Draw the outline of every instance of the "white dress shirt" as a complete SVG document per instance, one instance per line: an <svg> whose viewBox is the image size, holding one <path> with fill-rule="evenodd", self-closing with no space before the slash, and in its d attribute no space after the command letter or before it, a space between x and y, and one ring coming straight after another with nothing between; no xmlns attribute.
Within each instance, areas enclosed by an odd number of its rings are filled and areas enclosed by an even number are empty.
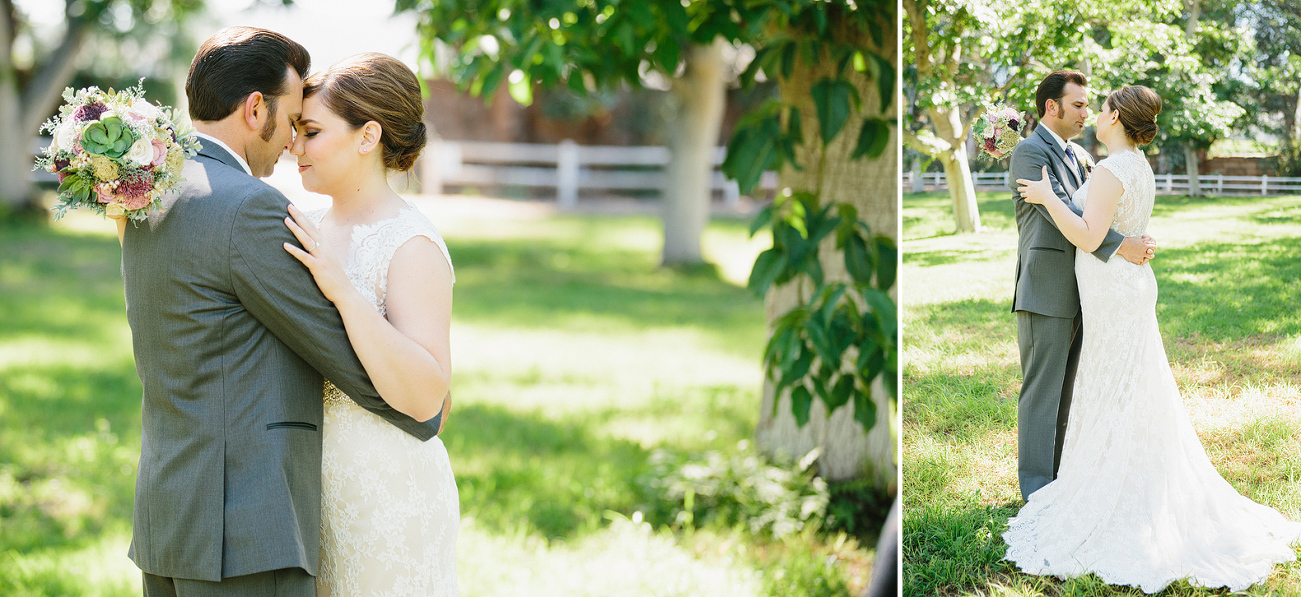
<svg viewBox="0 0 1301 597"><path fill-rule="evenodd" d="M196 131L197 136L207 142L214 143L228 152L237 160L246 173L252 176L251 168L244 159L244 158L219 139L205 133Z"/></svg>

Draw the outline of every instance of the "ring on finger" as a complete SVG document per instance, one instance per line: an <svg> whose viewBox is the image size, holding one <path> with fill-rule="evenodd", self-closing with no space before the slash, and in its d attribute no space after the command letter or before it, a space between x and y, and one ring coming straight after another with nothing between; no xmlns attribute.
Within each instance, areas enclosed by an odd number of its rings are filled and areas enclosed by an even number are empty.
<svg viewBox="0 0 1301 597"><path fill-rule="evenodd" d="M312 253L318 246L319 248L319 242L317 242L313 240L313 244L311 248L306 250L308 253Z"/></svg>

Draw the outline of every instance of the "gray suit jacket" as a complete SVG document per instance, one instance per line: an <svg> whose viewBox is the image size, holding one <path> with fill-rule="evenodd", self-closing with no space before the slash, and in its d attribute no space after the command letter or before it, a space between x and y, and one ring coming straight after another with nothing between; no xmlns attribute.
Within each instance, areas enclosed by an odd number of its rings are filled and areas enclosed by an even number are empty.
<svg viewBox="0 0 1301 597"><path fill-rule="evenodd" d="M1017 179L1041 179L1043 165L1048 165L1053 188L1058 197L1069 204L1070 197L1084 182L1088 174L1084 169L1085 150L1076 144L1068 142L1080 163L1079 169L1071 167L1064 152L1041 123L1032 134L1017 145L1011 157L1009 185L1012 189L1019 239L1014 301L1012 311L1026 311L1054 317L1074 317L1080 309L1078 288L1074 273L1075 248L1060 231L1044 206L1025 202L1017 190ZM1125 237L1111 229L1101 244L1092 254L1104 262L1114 255Z"/></svg>
<svg viewBox="0 0 1301 597"><path fill-rule="evenodd" d="M390 407L380 398L351 347L337 310L319 291L307 269L283 249L282 242L297 242L284 224L288 202L277 190L246 174L232 155L211 142L184 165L182 190L163 199L163 209L138 226L127 225L123 243L123 268L128 315L139 377L143 383L142 438L130 556L143 571L161 576L210 581L293 566L315 574L318 566L321 472L322 374L362 406L423 441L436 434L438 418L422 424Z"/></svg>

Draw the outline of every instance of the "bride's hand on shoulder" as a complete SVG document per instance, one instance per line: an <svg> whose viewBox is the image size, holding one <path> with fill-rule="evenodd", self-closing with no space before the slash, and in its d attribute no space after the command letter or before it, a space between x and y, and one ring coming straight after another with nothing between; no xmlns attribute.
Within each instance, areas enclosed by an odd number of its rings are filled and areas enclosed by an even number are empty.
<svg viewBox="0 0 1301 597"><path fill-rule="evenodd" d="M291 243L284 243L284 249L308 267L317 285L326 298L337 305L348 297L348 292L356 292L344 271L341 260L328 246L321 242L322 235L314 223L294 205L289 205L289 216L285 218L285 224L291 230L302 246L296 246Z"/></svg>
<svg viewBox="0 0 1301 597"><path fill-rule="evenodd" d="M1021 179L1017 179L1018 189L1025 201L1034 204L1046 204L1051 199L1056 198L1048 174L1048 169L1046 165L1042 168L1042 175L1039 180Z"/></svg>

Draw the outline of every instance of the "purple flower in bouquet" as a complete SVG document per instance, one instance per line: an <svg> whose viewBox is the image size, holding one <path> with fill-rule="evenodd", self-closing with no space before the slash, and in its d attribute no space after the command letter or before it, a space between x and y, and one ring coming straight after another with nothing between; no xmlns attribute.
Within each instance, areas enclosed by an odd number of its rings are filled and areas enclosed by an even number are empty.
<svg viewBox="0 0 1301 597"><path fill-rule="evenodd" d="M88 122L97 120L108 108L106 104L97 101L79 106L73 111L73 119L79 122Z"/></svg>

